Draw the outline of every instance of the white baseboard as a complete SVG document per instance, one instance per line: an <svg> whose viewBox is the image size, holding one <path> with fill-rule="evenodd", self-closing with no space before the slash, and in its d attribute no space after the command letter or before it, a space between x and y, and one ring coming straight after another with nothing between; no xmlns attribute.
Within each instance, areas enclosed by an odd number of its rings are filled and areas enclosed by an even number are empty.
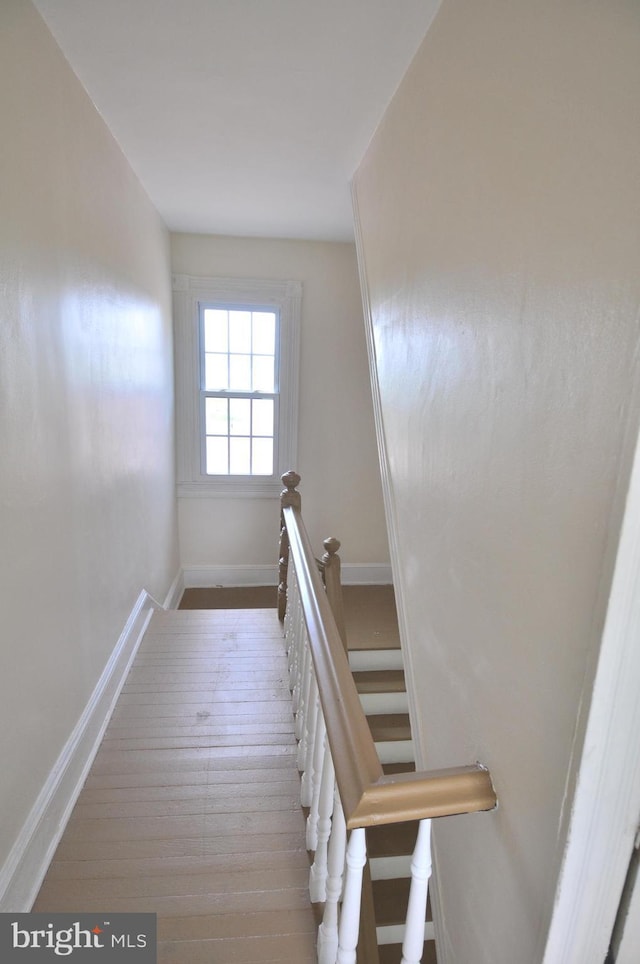
<svg viewBox="0 0 640 964"><path fill-rule="evenodd" d="M391 567L390 563L384 564L373 563L367 564L355 564L342 562L341 567L342 585L391 585L393 581Z"/></svg>
<svg viewBox="0 0 640 964"><path fill-rule="evenodd" d="M243 587L248 586L277 586L278 578L278 568L275 564L271 566L248 565L236 566L215 566L191 565L183 568L183 579L185 588Z"/></svg>
<svg viewBox="0 0 640 964"><path fill-rule="evenodd" d="M78 722L51 771L0 873L0 912L28 912L31 908L94 758L135 654L153 612L159 606L144 589L137 600L107 664Z"/></svg>
<svg viewBox="0 0 640 964"><path fill-rule="evenodd" d="M174 609L178 606L184 592L185 586L183 569L180 569L176 575L164 599L163 604L163 609Z"/></svg>
<svg viewBox="0 0 640 964"><path fill-rule="evenodd" d="M183 570L183 582L185 588L239 587L277 585L278 577L278 569L276 564L269 566L250 565L236 566L213 566L195 565L185 566ZM364 564L342 563L341 570L343 585L386 585L392 583L391 568L390 564Z"/></svg>

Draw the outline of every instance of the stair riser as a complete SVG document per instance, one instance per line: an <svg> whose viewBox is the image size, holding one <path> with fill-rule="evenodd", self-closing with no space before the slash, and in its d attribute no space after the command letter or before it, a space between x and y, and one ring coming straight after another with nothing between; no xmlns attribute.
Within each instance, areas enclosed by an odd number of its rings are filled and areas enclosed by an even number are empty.
<svg viewBox="0 0 640 964"><path fill-rule="evenodd" d="M396 944L401 944L404 939L404 924L398 925L390 925L380 926L376 928L377 940L379 945ZM435 940L435 934L433 922L425 922L425 940Z"/></svg>
<svg viewBox="0 0 640 964"><path fill-rule="evenodd" d="M369 865L372 880L407 878L411 876L411 866L412 854L386 857L376 857L370 858Z"/></svg>
<svg viewBox="0 0 640 964"><path fill-rule="evenodd" d="M367 715L382 714L395 714L408 712L408 701L407 694L402 692L392 693L385 693L360 694L360 700L365 712Z"/></svg>
<svg viewBox="0 0 640 964"><path fill-rule="evenodd" d="M412 741L402 741L382 741L375 744L381 764L394 763L405 763L409 764L414 762L414 746Z"/></svg>
<svg viewBox="0 0 640 964"><path fill-rule="evenodd" d="M350 651L349 656L349 663L353 672L357 672L375 670L401 670L404 668L401 650L395 649L393 650L362 650Z"/></svg>

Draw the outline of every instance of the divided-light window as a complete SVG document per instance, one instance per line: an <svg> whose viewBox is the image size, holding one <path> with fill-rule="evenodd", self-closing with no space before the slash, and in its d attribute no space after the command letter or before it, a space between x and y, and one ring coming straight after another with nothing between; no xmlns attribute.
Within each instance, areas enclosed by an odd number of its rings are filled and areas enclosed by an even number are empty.
<svg viewBox="0 0 640 964"><path fill-rule="evenodd" d="M173 275L176 389L177 492L181 498L277 498L282 488L281 475L297 463L299 335L303 284L294 280L209 277Z"/></svg>
<svg viewBox="0 0 640 964"><path fill-rule="evenodd" d="M205 304L200 306L201 324L201 412L204 474L208 476L270 476L274 474L279 407L279 313L272 308L244 308Z"/></svg>

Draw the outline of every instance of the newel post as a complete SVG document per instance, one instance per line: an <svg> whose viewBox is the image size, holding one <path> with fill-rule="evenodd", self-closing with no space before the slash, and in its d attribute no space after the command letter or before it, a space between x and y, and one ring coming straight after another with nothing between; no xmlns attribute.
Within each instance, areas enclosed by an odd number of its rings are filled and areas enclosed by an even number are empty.
<svg viewBox="0 0 640 964"><path fill-rule="evenodd" d="M343 597L341 579L341 561L338 554L341 544L337 538L329 537L323 541L325 552L322 558L322 566L324 583L326 592L342 642L347 650L347 638L344 614Z"/></svg>
<svg viewBox="0 0 640 964"><path fill-rule="evenodd" d="M281 479L285 487L282 491L280 497L280 529L279 552L279 578L277 604L278 618L282 622L285 616L287 601L287 573L289 554L289 542L284 519L283 511L286 507L301 508L301 498L300 493L296 491L301 479L300 475L290 469L288 472L282 475Z"/></svg>

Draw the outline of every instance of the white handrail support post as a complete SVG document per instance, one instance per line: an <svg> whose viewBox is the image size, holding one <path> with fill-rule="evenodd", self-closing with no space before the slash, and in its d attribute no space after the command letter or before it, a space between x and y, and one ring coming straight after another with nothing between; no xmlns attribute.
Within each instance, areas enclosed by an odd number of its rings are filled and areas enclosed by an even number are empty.
<svg viewBox="0 0 640 964"><path fill-rule="evenodd" d="M411 882L404 937L401 964L420 964L423 954L425 935L425 926L428 886L432 868L431 853L431 819L422 819L419 824L418 836L411 864Z"/></svg>
<svg viewBox="0 0 640 964"><path fill-rule="evenodd" d="M364 828L352 829L349 841L346 861L347 867L339 929L339 943L336 964L356 964L356 950L359 936L360 912L364 866L366 862L366 837Z"/></svg>
<svg viewBox="0 0 640 964"><path fill-rule="evenodd" d="M308 697L307 737L304 760L302 766L301 795L301 803L303 807L310 807L313 800L315 783L319 778L315 768L315 751L320 712L318 690L313 670L310 674L310 685Z"/></svg>
<svg viewBox="0 0 640 964"><path fill-rule="evenodd" d="M318 843L318 824L320 813L320 800L325 758L327 753L326 728L323 713L318 705L314 747L312 793L307 820L306 835L307 850L315 851Z"/></svg>
<svg viewBox="0 0 640 964"><path fill-rule="evenodd" d="M305 764L309 732L308 723L309 695L311 680L311 657L310 650L305 636L305 643L302 656L300 690L294 731L296 738L299 742L297 755L298 769L302 773Z"/></svg>
<svg viewBox="0 0 640 964"><path fill-rule="evenodd" d="M338 950L338 907L342 892L346 850L346 827L344 814L337 786L335 784L333 816L328 853L328 873L326 883L326 898L323 919L318 931L317 949L318 953L318 964L335 964Z"/></svg>
<svg viewBox="0 0 640 964"><path fill-rule="evenodd" d="M318 818L316 826L316 843L314 861L310 871L310 881L309 888L312 902L324 902L326 898L326 888L328 872L328 849L332 824L331 820L334 802L335 773L330 750L326 747L323 763L318 804Z"/></svg>

